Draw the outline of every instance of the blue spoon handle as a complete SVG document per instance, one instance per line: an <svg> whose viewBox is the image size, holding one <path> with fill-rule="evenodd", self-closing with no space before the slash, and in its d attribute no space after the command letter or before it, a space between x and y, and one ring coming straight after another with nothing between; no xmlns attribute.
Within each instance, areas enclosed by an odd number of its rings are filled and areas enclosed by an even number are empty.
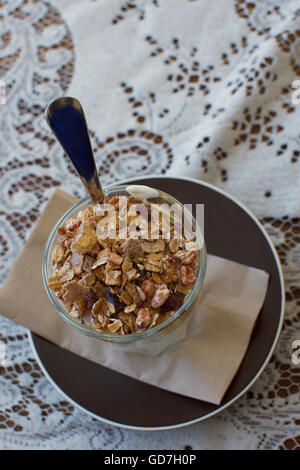
<svg viewBox="0 0 300 470"><path fill-rule="evenodd" d="M62 97L53 101L46 110L45 115L46 120L49 126L67 154L81 179L93 202L103 202L104 195L98 175L92 150L85 117L81 104L77 99L69 97Z"/></svg>

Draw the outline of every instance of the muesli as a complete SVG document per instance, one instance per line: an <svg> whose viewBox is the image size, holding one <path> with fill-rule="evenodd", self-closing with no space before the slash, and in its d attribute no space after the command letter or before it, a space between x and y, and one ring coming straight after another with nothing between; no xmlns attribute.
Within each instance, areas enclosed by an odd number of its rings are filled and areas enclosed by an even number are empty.
<svg viewBox="0 0 300 470"><path fill-rule="evenodd" d="M63 303L72 318L102 333L119 334L129 334L145 330L161 323L174 314L182 305L196 282L198 273L199 250L198 245L175 231L175 222L171 220L166 234L163 217L153 218L153 212L158 209L156 205L146 204L146 212L141 209L141 200L131 196L114 196L104 202L114 208L114 214L104 211L100 204L89 205L75 217L69 218L58 230L58 241L51 253L52 276L48 280L48 285ZM153 240L153 229L157 236ZM114 216L115 227L111 224Z"/></svg>

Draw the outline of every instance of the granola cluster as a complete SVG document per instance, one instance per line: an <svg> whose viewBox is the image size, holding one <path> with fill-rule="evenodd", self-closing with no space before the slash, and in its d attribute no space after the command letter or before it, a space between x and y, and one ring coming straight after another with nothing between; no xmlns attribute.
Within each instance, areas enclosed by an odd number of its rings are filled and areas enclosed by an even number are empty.
<svg viewBox="0 0 300 470"><path fill-rule="evenodd" d="M174 228L172 224L168 239L163 240L161 226L158 227L158 238L154 239L142 237L134 238L129 234L126 239L119 236L104 239L97 226L104 216L99 214L99 204L87 206L84 210L79 212L76 218L70 218L58 229L59 239L51 254L53 274L48 280L48 285L67 308L69 315L84 324L101 332L120 334L130 334L148 329L164 321L180 308L197 279L199 251L196 244L182 237L178 239L174 237ZM122 218L118 210L119 196L114 196L106 202L116 207L117 221ZM126 197L126 209L141 202L131 197ZM128 218L127 224L140 215L136 213ZM147 204L148 219L151 214L151 204Z"/></svg>

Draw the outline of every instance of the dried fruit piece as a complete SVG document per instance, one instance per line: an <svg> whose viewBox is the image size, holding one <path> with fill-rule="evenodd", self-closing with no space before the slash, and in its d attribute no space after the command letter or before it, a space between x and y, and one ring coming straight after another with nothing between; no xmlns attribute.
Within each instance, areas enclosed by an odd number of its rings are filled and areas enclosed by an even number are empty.
<svg viewBox="0 0 300 470"><path fill-rule="evenodd" d="M170 290L168 288L164 283L163 285L159 286L154 295L151 301L151 307L153 308L157 308L161 307L168 298L170 294Z"/></svg>
<svg viewBox="0 0 300 470"><path fill-rule="evenodd" d="M86 309L91 310L96 302L97 302L98 298L96 294L91 290L83 297L84 304Z"/></svg>
<svg viewBox="0 0 300 470"><path fill-rule="evenodd" d="M175 311L179 309L183 304L183 299L177 295L173 294L171 294L163 304L160 308L160 310L162 313L166 313L171 311Z"/></svg>
<svg viewBox="0 0 300 470"><path fill-rule="evenodd" d="M107 288L107 296L108 302L112 305L113 305L116 315L117 314L123 310L125 306L126 305L122 302L120 300L116 294L112 293L110 288Z"/></svg>

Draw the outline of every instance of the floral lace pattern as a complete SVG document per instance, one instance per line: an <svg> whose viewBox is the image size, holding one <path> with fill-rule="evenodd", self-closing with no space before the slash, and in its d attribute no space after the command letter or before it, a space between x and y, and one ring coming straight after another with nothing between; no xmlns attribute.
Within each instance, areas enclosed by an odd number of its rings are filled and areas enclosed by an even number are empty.
<svg viewBox="0 0 300 470"><path fill-rule="evenodd" d="M299 174L300 136L296 121L298 107L292 101L292 82L300 76L300 12L297 0L278 2L274 0L227 0L216 10L209 1L173 0L172 5L162 0L82 0L74 6L70 0L1 0L0 5L0 78L6 84L6 104L0 106L0 175L1 181L0 202L0 281L2 285L52 192L57 185L78 196L84 195L73 169L47 128L43 117L44 109L51 100L62 94L78 96L86 108L97 166L105 184L129 177L152 173L198 177L223 188L246 203L260 219L272 237L282 261L286 284L286 318L279 344L269 365L251 390L227 410L205 422L175 431L151 433L124 430L100 423L71 405L45 378L34 358L24 328L0 317L0 341L6 345L7 357L0 365L0 448L43 448L124 449L201 448L300 449L300 367L291 362L293 340L299 340L300 308L300 263Z"/></svg>

